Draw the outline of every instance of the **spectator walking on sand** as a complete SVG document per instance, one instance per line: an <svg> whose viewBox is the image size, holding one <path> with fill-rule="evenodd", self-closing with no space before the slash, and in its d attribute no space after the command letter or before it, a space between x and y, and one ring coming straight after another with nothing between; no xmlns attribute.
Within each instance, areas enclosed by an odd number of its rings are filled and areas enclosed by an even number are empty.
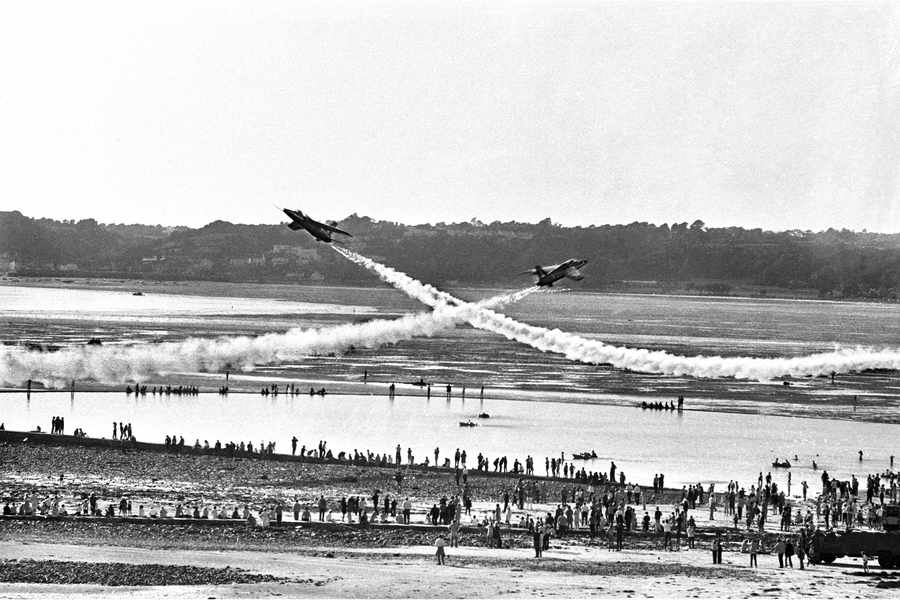
<svg viewBox="0 0 900 600"><path fill-rule="evenodd" d="M718 531L716 533L712 548L713 560L713 564L722 564L722 544L721 535Z"/></svg>
<svg viewBox="0 0 900 600"><path fill-rule="evenodd" d="M438 565L445 565L445 551L446 541L442 535L438 535L438 536L435 542L436 550L436 559Z"/></svg>
<svg viewBox="0 0 900 600"><path fill-rule="evenodd" d="M456 518L453 520L449 527L450 535L450 547L459 547L459 539L460 523L458 519L458 513Z"/></svg>

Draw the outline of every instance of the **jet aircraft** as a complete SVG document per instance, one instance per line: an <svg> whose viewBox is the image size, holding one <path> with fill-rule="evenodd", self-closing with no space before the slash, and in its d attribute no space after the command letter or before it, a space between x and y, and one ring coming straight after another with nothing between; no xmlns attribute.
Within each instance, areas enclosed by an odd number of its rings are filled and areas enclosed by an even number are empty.
<svg viewBox="0 0 900 600"><path fill-rule="evenodd" d="M287 226L294 231L304 229L318 241L329 243L336 241L331 236L336 233L352 237L351 234L336 227L337 223L333 221L322 223L314 220L299 210L285 209L281 210L292 220Z"/></svg>
<svg viewBox="0 0 900 600"><path fill-rule="evenodd" d="M531 270L526 271L522 274L533 274L537 277L536 285L544 287L550 287L557 281L563 278L567 278L579 281L583 279L583 275L579 269L589 262L584 259L569 259L559 264L546 267L536 266Z"/></svg>

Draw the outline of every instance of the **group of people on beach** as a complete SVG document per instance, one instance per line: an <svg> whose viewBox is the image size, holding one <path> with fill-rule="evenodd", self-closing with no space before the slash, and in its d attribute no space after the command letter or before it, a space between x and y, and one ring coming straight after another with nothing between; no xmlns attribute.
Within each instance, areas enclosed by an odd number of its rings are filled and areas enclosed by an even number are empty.
<svg viewBox="0 0 900 600"><path fill-rule="evenodd" d="M294 396L306 394L307 392L293 383L284 385L283 388L274 383L260 388L260 395L265 396L277 396L281 394L293 397ZM310 387L307 395L312 396L317 395L324 396L327 394L325 387L317 389ZM225 392L227 395L227 387Z"/></svg>
<svg viewBox="0 0 900 600"><path fill-rule="evenodd" d="M116 422L114 421L112 425L112 439L114 440L118 439L128 441L133 441L134 439L132 427L132 423Z"/></svg>
<svg viewBox="0 0 900 600"><path fill-rule="evenodd" d="M266 442L260 441L255 447L252 441L230 442L223 444L218 439L212 446L207 439L201 443L198 437L189 450L196 452L212 452L233 458L254 456L259 457L274 456L276 443L272 441ZM166 435L164 441L164 447L179 453L186 451L184 436Z"/></svg>
<svg viewBox="0 0 900 600"><path fill-rule="evenodd" d="M52 435L64 435L65 422L64 417L60 416L53 416L51 419L51 429L50 431Z"/></svg>
<svg viewBox="0 0 900 600"><path fill-rule="evenodd" d="M746 488L731 480L723 491L717 491L714 484L684 486L667 516L658 507L651 514L646 503L674 493L664 488L664 474L654 475L651 495L635 483L629 483L617 465L611 461L608 473L591 473L571 467L564 454L544 460L546 477L565 481L554 509L545 510L550 499L544 486L534 474L534 459L529 454L523 463L515 459L510 470L506 455L490 460L480 452L476 459L480 474L518 475L515 486L502 486L493 509L482 510L481 517L471 514L472 506L466 450L457 448L452 455L444 457L443 466L456 475L447 482L449 493L417 510L426 525L450 528L451 548L463 525L482 527L487 545L502 545L502 530L525 532L536 540L535 556L541 556L549 539L580 532L607 541L611 549L622 550L628 537L636 532L653 536L660 549L673 550L695 547L700 509L709 509L708 524L720 527L730 521L736 531L743 522L750 534L741 546L755 566L757 554L769 551L765 536L768 517L779 518L778 529L784 536L770 548L783 566L790 567L795 556L803 569L807 534L817 528L881 527L885 503L898 500L900 477L892 471L867 474L862 482L855 475L844 481L822 472L822 491L811 504L806 502L807 487L803 481L803 501L794 500L774 482L771 473L760 472L755 484ZM295 521L313 521L316 511L320 522L336 521L339 510L341 522L411 524L412 502L376 490L371 496L358 495L291 503L270 502L258 509L193 504L132 509L130 498L103 505L94 494L80 499L74 511L49 498L40 501L28 496L18 505L7 500L3 514L85 515L115 517L242 519L257 527L282 522L284 512L293 512ZM417 464L412 448L396 446L394 454L353 451L333 453L324 439L308 450L295 435L291 441L291 455L377 466L429 466L430 456ZM192 449L259 457L274 456L275 443L202 443L197 439ZM133 439L131 423L113 422L113 439ZM166 447L185 448L184 437L166 436ZM63 434L63 417L51 418L51 434ZM721 539L717 550L713 542L714 561L721 562ZM436 466L442 457L439 446L431 453ZM716 516L723 509L725 523Z"/></svg>
<svg viewBox="0 0 900 600"><path fill-rule="evenodd" d="M198 396L201 390L196 386L180 385L174 386L170 385L162 386L155 386L149 387L145 385L135 384L133 389L129 384L125 389L126 395L134 394L140 396L145 396L149 393L154 396L158 395L163 396Z"/></svg>

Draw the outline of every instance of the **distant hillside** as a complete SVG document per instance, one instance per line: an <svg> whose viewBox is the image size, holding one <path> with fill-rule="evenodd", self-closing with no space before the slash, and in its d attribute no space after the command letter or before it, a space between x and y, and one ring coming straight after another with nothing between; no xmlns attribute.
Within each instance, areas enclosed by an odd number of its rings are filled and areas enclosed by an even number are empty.
<svg viewBox="0 0 900 600"><path fill-rule="evenodd" d="M408 226L351 215L340 224L355 235L348 245L361 253L383 261L421 279L440 285L509 285L526 280L516 274L537 264L553 263L572 256L590 259L581 287L604 290L617 285L647 287L656 290L688 290L727 294L736 285L815 290L821 297L897 299L900 289L900 234L873 234L831 230L816 233L796 231L774 232L736 228L708 228L700 221L659 226L646 223L562 228L548 219L536 224L510 222L485 224L479 222ZM371 283L374 277L301 232L293 232L283 225L237 225L219 220L198 229L98 223L91 219L76 222L29 218L18 212L0 212L0 274L39 275L284 282Z"/></svg>

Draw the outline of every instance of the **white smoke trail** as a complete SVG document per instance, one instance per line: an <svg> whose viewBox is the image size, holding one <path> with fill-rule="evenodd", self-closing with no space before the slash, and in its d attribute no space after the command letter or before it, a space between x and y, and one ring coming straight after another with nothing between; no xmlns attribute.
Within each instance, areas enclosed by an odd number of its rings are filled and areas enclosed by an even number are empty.
<svg viewBox="0 0 900 600"><path fill-rule="evenodd" d="M54 352L42 352L15 346L0 347L0 385L21 385L30 379L55 388L74 380L89 380L107 384L144 381L156 375L182 371L218 372L228 369L250 370L255 366L302 358L313 353L341 352L352 346L371 348L420 336L431 336L442 330L473 318L476 311L517 301L534 292L534 287L521 291L497 296L474 304L464 303L454 306L441 302L433 303L434 312L410 315L391 320L386 319L317 328L297 329L255 337L245 336L212 339L190 338L183 341L125 346L114 345L70 347Z"/></svg>
<svg viewBox="0 0 900 600"><path fill-rule="evenodd" d="M799 377L851 372L873 369L900 369L900 349L877 349L869 347L839 348L832 352L781 358L698 356L675 355L667 352L614 346L555 329L549 329L525 324L480 306L467 320L471 325L528 345L541 351L560 354L572 360L592 364L609 364L615 367L646 373L707 378L729 377L764 381L783 376ZM441 303L460 302L448 294L413 279L407 275L343 248L335 249L350 260L371 270L383 280L431 307Z"/></svg>

